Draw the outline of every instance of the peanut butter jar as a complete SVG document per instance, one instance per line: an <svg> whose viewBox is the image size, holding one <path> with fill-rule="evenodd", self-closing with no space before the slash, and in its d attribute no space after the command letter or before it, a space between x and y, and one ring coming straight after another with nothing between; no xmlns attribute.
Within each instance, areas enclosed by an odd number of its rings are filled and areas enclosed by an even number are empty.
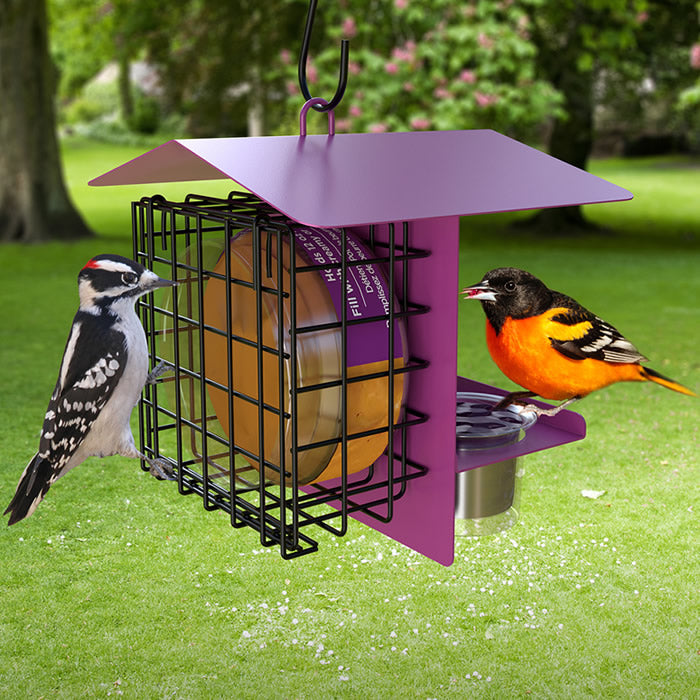
<svg viewBox="0 0 700 700"><path fill-rule="evenodd" d="M227 326L226 280L226 259L222 252L203 293L204 365L207 378L234 390L231 421L228 392L208 383L207 392L217 418L226 435L247 455L245 461L259 473L260 451L262 445L266 481L279 484L282 470L291 473L294 424L291 387L296 373L296 391L297 483L306 484L342 476L341 430L342 426L342 334L338 325L344 303L348 322L385 315L381 320L348 324L346 341L347 379L389 370L389 305L392 298L385 275L376 263L347 266L345 294L341 287L340 263L342 252L341 230L295 227L296 299L296 368L291 367L292 320L289 294L280 296L277 290L290 291L291 246L287 237L260 236L260 276L262 288L259 319L254 280L253 233L244 230L232 239L230 247L230 342L225 333ZM347 382L347 473L362 471L378 459L388 444L389 380L386 376ZM402 368L408 356L403 322L395 321L393 368ZM350 232L346 232L346 256L349 262L375 257L364 243ZM392 422L399 420L407 382L404 373L397 373L393 380ZM354 434L377 430L375 434L352 438ZM252 470L249 466L241 471L249 481ZM279 278L278 252L282 248L281 274ZM305 269L312 265L329 266L322 269ZM263 350L259 349L258 319Z"/></svg>

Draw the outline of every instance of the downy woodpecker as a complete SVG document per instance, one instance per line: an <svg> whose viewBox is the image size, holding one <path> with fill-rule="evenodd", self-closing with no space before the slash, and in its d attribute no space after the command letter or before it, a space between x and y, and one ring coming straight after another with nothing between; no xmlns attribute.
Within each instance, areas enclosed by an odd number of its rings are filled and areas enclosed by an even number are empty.
<svg viewBox="0 0 700 700"><path fill-rule="evenodd" d="M143 459L149 463L151 473L158 478L168 478L173 469L163 460L149 460L137 450L130 427L130 416L146 383L152 383L168 368L162 363L148 375L148 358L145 334L135 310L135 300L159 287L175 286L177 282L163 279L136 262L121 256L104 254L93 257L78 274L79 308L74 318L60 367L58 379L45 415L38 451L22 473L16 492L4 514L10 513L9 525L31 515L56 480L90 456L103 457L115 455Z"/></svg>

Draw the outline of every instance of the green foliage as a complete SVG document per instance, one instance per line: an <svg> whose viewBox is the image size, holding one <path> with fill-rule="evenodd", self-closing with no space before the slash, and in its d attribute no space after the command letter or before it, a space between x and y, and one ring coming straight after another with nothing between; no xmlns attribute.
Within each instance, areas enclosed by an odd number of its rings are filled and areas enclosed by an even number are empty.
<svg viewBox="0 0 700 700"><path fill-rule="evenodd" d="M337 111L339 131L384 131L430 129L493 128L507 133L527 136L556 112L560 99L549 83L538 79L535 73L535 48L530 39L531 16L543 5L543 0L525 0L515 3L484 0L466 5L455 0L413 0L403 3L392 0L365 0L339 6L333 4L323 8L324 22L328 28L322 50L312 51L307 75L312 93L330 99L336 88L338 49L335 41L346 35L351 40L349 85L347 94ZM285 66L281 66L288 85L289 103L298 107L301 97L296 86L295 67L284 52Z"/></svg>
<svg viewBox="0 0 700 700"><path fill-rule="evenodd" d="M120 97L116 82L110 83L90 83L81 90L80 96L69 102L61 112L61 126L73 133L114 143L139 143L142 136L151 136L162 130L164 138L168 138L170 134L182 131L182 125L171 122L161 123L161 107L156 99L143 93L138 87L132 85L132 114L125 119L121 113Z"/></svg>
<svg viewBox="0 0 700 700"><path fill-rule="evenodd" d="M87 85L81 92L79 97L69 103L61 113L62 121L69 125L73 125L95 121L109 119L114 120L119 114L119 98L116 83L99 84L93 83Z"/></svg>
<svg viewBox="0 0 700 700"><path fill-rule="evenodd" d="M90 0L48 0L51 52L59 71L58 95L61 101L69 100L78 96L80 89L113 57L113 41L114 25L107 10L107 3Z"/></svg>
<svg viewBox="0 0 700 700"><path fill-rule="evenodd" d="M694 0L594 0L470 0L355 0L319 3L312 41L308 80L313 94L328 98L336 91L340 37L347 36L351 41L349 89L336 114L339 130L361 131L492 127L525 140L543 140L549 122L575 110L566 93L581 94L583 82L570 79L571 73L594 76L596 116L601 130L639 132L661 128L692 134L697 125L692 86L698 76L688 63L688 48L698 35ZM261 115L266 133L294 133L301 101L295 69L308 0L283 0L262 3L257 0L183 0L169 5L166 13L157 0L50 0L53 54L59 68L61 104L79 97L78 104L69 108L69 122L89 118L98 108L79 91L106 63L146 60L158 70L162 91L159 110L135 96L134 114L128 108L128 96L121 95L121 109L139 130L149 132L156 128L156 118L179 118L181 128L196 136L246 135L251 111ZM310 129L326 129L323 121L311 118ZM674 109L680 91L684 91L679 110Z"/></svg>
<svg viewBox="0 0 700 700"><path fill-rule="evenodd" d="M247 113L252 104L259 107L263 117L267 116L266 104L282 91L282 85L269 76L269 67L276 61L280 48L299 34L303 25L303 6L286 3L263 3L256 0L239 0L223 3L218 0L189 0L171 4L164 13L155 2L148 29L141 34L146 59L158 68L168 110L179 112L187 118L188 132L197 136L243 135L247 129ZM276 122L273 114L270 122Z"/></svg>
<svg viewBox="0 0 700 700"><path fill-rule="evenodd" d="M691 127L690 132L693 146L700 151L700 26L697 26L698 32L688 54L688 64L695 75L693 84L683 90L679 95L677 105L678 109L685 118L689 120ZM700 1L696 5L697 16L698 20L697 24L700 25Z"/></svg>
<svg viewBox="0 0 700 700"><path fill-rule="evenodd" d="M160 125L160 108L157 100L152 97L145 95L141 90L136 90L133 103L133 109L132 113L127 119L128 126L132 131L143 134L155 134Z"/></svg>
<svg viewBox="0 0 700 700"><path fill-rule="evenodd" d="M610 55L605 63L598 66L597 95L597 125L599 129L621 133L630 138L643 134L676 134L689 136L698 131L698 125L693 123L693 114L677 109L679 98L698 77L689 59L691 43L696 40L700 28L694 0L680 0L670 3L654 0L648 0L644 10L636 16L634 30L634 43L626 50Z"/></svg>

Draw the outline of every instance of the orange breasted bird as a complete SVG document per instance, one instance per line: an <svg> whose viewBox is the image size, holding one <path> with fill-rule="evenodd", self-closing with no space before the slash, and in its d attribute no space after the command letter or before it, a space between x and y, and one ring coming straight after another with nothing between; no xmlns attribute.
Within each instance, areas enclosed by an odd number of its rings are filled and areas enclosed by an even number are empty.
<svg viewBox="0 0 700 700"><path fill-rule="evenodd" d="M683 394L695 396L693 391L641 364L648 360L617 329L582 306L570 297L550 289L532 274L516 268L498 268L487 273L480 282L463 290L464 298L480 300L485 313L487 345L491 356L503 373L526 390L509 394L497 406L501 408L529 397L538 396L545 399L563 401L560 405L548 410L527 407L539 414L554 415L565 406L599 389L620 381L651 381Z"/></svg>

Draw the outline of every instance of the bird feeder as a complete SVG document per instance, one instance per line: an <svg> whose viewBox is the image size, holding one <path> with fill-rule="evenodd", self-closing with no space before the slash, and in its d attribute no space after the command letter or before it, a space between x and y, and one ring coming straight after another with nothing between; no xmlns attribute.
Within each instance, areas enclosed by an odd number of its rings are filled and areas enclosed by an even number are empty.
<svg viewBox="0 0 700 700"><path fill-rule="evenodd" d="M553 417L541 416L520 441L486 449L456 450L456 392L505 395L505 391L457 376L459 216L625 200L632 197L628 191L491 130L335 135L331 109L328 134L306 135L307 109L329 103L312 97L300 112L300 136L174 139L90 181L95 186L230 179L237 188L226 199L194 194L177 203L156 194L132 203L134 256L144 265L181 283L176 293L138 301L153 366L163 359L174 368L162 384L147 388L140 409L141 451L171 462L181 494L199 494L206 509L227 511L234 527L254 527L263 545L278 545L285 559L316 551L319 528L343 536L350 516L446 566L453 562L457 475L583 438L586 424L579 415L565 410Z"/></svg>

